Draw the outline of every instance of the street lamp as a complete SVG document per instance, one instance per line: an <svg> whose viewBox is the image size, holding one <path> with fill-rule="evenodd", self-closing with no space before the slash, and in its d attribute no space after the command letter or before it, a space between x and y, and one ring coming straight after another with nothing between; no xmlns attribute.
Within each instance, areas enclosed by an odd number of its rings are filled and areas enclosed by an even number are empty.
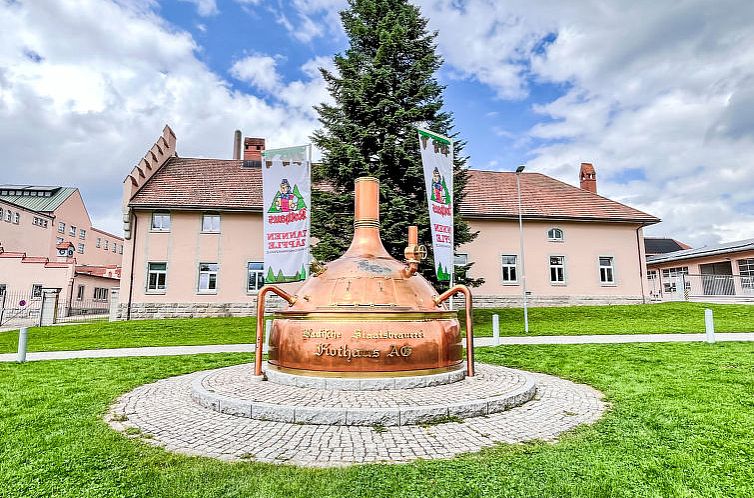
<svg viewBox="0 0 754 498"><path fill-rule="evenodd" d="M520 185L520 174L525 170L525 165L521 165L516 170L516 179L518 199L519 228L520 238L521 275L522 283L523 308L524 314L524 321L525 333L529 333L528 318L527 293L525 267L524 246L523 221L522 216L521 188Z"/></svg>

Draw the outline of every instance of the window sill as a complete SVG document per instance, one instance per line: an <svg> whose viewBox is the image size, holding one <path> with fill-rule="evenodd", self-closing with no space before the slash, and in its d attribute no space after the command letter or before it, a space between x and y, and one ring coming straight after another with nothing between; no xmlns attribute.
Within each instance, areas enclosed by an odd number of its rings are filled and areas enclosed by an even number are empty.
<svg viewBox="0 0 754 498"><path fill-rule="evenodd" d="M150 229L149 231L152 233L170 233L170 230L151 229Z"/></svg>
<svg viewBox="0 0 754 498"><path fill-rule="evenodd" d="M601 287L617 287L617 283L608 283L602 282L600 283Z"/></svg>
<svg viewBox="0 0 754 498"><path fill-rule="evenodd" d="M563 282L550 282L550 285L559 287L563 287L567 286L567 283Z"/></svg>
<svg viewBox="0 0 754 498"><path fill-rule="evenodd" d="M516 281L517 282L501 282L501 285L504 286L519 286L520 284L520 283Z"/></svg>
<svg viewBox="0 0 754 498"><path fill-rule="evenodd" d="M252 290L254 291L247 290L246 295L251 296L256 296L259 294L259 290Z"/></svg>
<svg viewBox="0 0 754 498"><path fill-rule="evenodd" d="M200 234L219 234L222 232L218 231L200 231Z"/></svg>
<svg viewBox="0 0 754 498"><path fill-rule="evenodd" d="M199 295L215 295L217 294L217 290L198 290L197 293Z"/></svg>
<svg viewBox="0 0 754 498"><path fill-rule="evenodd" d="M145 294L154 295L162 295L166 294L166 290L147 290L146 289Z"/></svg>
<svg viewBox="0 0 754 498"><path fill-rule="evenodd" d="M548 242L563 243L564 243L564 240L562 239L548 239Z"/></svg>

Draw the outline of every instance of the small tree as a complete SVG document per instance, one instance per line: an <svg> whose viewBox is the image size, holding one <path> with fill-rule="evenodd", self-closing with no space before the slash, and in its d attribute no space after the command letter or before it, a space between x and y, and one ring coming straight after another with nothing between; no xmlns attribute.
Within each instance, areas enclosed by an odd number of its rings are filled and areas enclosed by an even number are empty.
<svg viewBox="0 0 754 498"><path fill-rule="evenodd" d="M416 124L421 122L434 131L453 137L455 141L454 184L454 238L456 247L476 237L460 214L459 208L467 181L466 158L462 153L465 143L453 133L451 113L443 111L442 87L434 75L443 61L436 53L435 34L427 32L427 25L418 8L403 0L349 0L349 8L341 13L341 19L350 43L348 50L334 57L337 73L321 70L335 103L316 106L322 127L313 134L313 141L323 153L322 163L314 170L314 182L326 182L330 188L313 191L312 234L320 240L314 250L315 256L325 261L339 257L350 244L353 215L353 180L361 176L376 176L381 182L382 240L393 257L402 259L409 225L418 224L420 239L431 249L429 219ZM423 274L437 285L431 256L423 267ZM476 286L484 281L463 279L468 265L457 279Z"/></svg>

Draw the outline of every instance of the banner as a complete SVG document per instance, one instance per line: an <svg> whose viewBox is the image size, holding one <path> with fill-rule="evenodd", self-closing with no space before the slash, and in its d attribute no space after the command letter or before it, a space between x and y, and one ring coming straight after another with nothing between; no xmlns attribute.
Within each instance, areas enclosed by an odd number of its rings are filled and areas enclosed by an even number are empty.
<svg viewBox="0 0 754 498"><path fill-rule="evenodd" d="M453 204L453 145L451 139L423 129L418 129L421 155L428 198L428 203L436 274L439 281L451 281L454 267Z"/></svg>
<svg viewBox="0 0 754 498"><path fill-rule="evenodd" d="M263 205L264 241L264 261L265 283L281 283L305 280L308 274L311 191L311 173L310 146L299 146L280 149L267 149L262 154Z"/></svg>

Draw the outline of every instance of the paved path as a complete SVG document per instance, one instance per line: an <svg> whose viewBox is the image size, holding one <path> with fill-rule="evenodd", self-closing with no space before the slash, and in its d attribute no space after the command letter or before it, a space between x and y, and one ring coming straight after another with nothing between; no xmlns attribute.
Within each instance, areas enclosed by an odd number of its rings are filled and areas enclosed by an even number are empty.
<svg viewBox="0 0 754 498"><path fill-rule="evenodd" d="M197 354L241 352L254 352L254 344L230 344L226 345L180 346L126 348L68 351L34 352L27 354L27 361L54 360L82 358L98 358L144 356L167 356ZM500 345L559 344L597 344L630 343L685 342L699 342L707 340L705 334L679 334L641 334L552 336L500 337ZM715 337L718 342L739 341L754 341L754 332L744 333L716 333ZM475 338L475 347L494 346L493 338L489 337ZM14 362L18 358L16 353L0 354L0 362Z"/></svg>
<svg viewBox="0 0 754 498"><path fill-rule="evenodd" d="M141 386L119 398L104 418L115 429L129 436L177 453L210 457L231 461L247 460L317 467L332 467L371 462L400 463L423 459L450 458L462 453L475 452L502 442L512 444L534 440L555 441L560 434L583 424L590 424L599 419L607 408L599 392L588 386L573 383L553 376L515 371L531 378L536 387L536 395L531 401L509 410L436 424L388 426L326 425L260 420L217 412L204 407L192 399L192 383L213 371L168 378ZM307 389L323 401L342 394L332 390ZM428 388L407 389L405 395L421 399ZM460 387L478 382L476 377L457 383ZM449 409L451 405L433 405L439 410ZM251 369L251 364L238 367Z"/></svg>

